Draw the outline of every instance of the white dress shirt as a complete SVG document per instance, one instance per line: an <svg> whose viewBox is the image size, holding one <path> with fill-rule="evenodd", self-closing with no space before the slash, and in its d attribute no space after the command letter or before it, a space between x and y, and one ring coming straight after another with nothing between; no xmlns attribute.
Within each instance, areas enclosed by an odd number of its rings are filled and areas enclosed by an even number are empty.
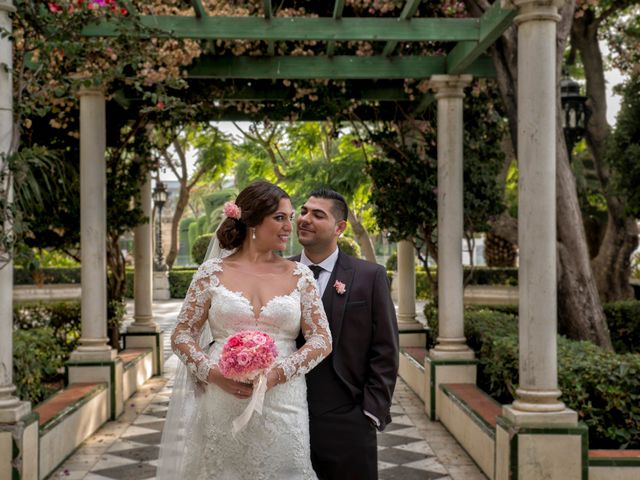
<svg viewBox="0 0 640 480"><path fill-rule="evenodd" d="M314 264L305 254L304 250L302 251L300 261L303 264L307 266L311 265L317 265L323 268L316 280L321 297L323 296L339 255L339 250L337 247L334 252L321 262L317 264Z"/></svg>

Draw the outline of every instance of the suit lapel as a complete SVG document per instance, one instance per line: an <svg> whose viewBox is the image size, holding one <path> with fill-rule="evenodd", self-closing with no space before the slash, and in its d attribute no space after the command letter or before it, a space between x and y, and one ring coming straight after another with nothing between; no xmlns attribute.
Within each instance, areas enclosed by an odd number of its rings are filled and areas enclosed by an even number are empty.
<svg viewBox="0 0 640 480"><path fill-rule="evenodd" d="M340 335L343 323L346 305L350 294L350 285L352 287L355 270L350 257L340 252L335 266L323 296L323 301L329 320L331 326L334 348L339 344ZM341 282L346 286L346 290L344 294L338 294L336 290L333 286L336 280Z"/></svg>

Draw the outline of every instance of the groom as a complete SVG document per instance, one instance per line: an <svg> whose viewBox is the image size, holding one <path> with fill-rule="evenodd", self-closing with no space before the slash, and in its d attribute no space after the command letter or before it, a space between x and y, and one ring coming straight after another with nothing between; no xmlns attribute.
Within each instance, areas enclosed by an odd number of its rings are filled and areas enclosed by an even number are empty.
<svg viewBox="0 0 640 480"><path fill-rule="evenodd" d="M310 417L311 455L313 466L320 480L366 480L377 479L377 453L376 430L382 430L391 420L389 411L398 369L398 334L394 308L390 297L385 269L379 265L352 257L339 251L336 242L347 226L348 207L343 197L334 190L322 189L313 192L302 207L297 222L298 240L304 248L302 254L294 259L310 266L318 284L332 333L333 353L307 375L308 398Z"/></svg>

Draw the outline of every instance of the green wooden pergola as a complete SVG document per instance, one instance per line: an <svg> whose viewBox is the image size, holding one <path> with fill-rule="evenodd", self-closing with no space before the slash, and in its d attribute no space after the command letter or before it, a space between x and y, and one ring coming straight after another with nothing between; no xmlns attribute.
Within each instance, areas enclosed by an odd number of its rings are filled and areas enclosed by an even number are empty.
<svg viewBox="0 0 640 480"><path fill-rule="evenodd" d="M434 99L430 93L417 98L407 93L403 84L405 80L422 80L438 74L451 75L469 74L475 77L493 77L495 73L491 59L484 53L512 22L514 11L502 9L498 0L479 18L418 18L421 0L407 0L398 17L345 17L345 0L335 0L334 5L313 5L314 12L324 10L332 16L276 16L271 0L262 0L262 16L232 17L209 16L201 0L185 0L192 8L194 16L139 16L146 31L139 35L149 37L201 40L205 53L188 68L188 81L195 86L225 83L224 93L215 100L233 103L241 101L259 102L285 108L295 95L295 90L276 80L331 80L344 82L344 91L332 92L332 98L359 102L366 113L364 118L395 118L398 110L418 117ZM238 57L216 51L215 44L217 40L229 41L244 40L261 42L260 52L252 51ZM85 36L118 36L118 24L111 19L87 27L82 31ZM293 55L291 45L301 41L317 41L313 56ZM352 42L372 42L374 54L370 56L357 56ZM327 117L327 108L306 111L302 120L323 119ZM438 54L426 55L413 53L420 42L428 42ZM224 112L219 119L242 119L243 115L233 109ZM375 109L365 106L375 101Z"/></svg>

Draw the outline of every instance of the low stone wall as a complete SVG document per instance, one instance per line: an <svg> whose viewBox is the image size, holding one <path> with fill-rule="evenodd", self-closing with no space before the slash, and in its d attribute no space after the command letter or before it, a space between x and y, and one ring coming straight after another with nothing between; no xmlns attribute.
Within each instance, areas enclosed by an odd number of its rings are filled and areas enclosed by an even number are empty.
<svg viewBox="0 0 640 480"><path fill-rule="evenodd" d="M56 394L34 410L40 415L39 478L44 479L59 465L87 438L109 419L109 399L107 385L102 383L96 384L74 384Z"/></svg>

